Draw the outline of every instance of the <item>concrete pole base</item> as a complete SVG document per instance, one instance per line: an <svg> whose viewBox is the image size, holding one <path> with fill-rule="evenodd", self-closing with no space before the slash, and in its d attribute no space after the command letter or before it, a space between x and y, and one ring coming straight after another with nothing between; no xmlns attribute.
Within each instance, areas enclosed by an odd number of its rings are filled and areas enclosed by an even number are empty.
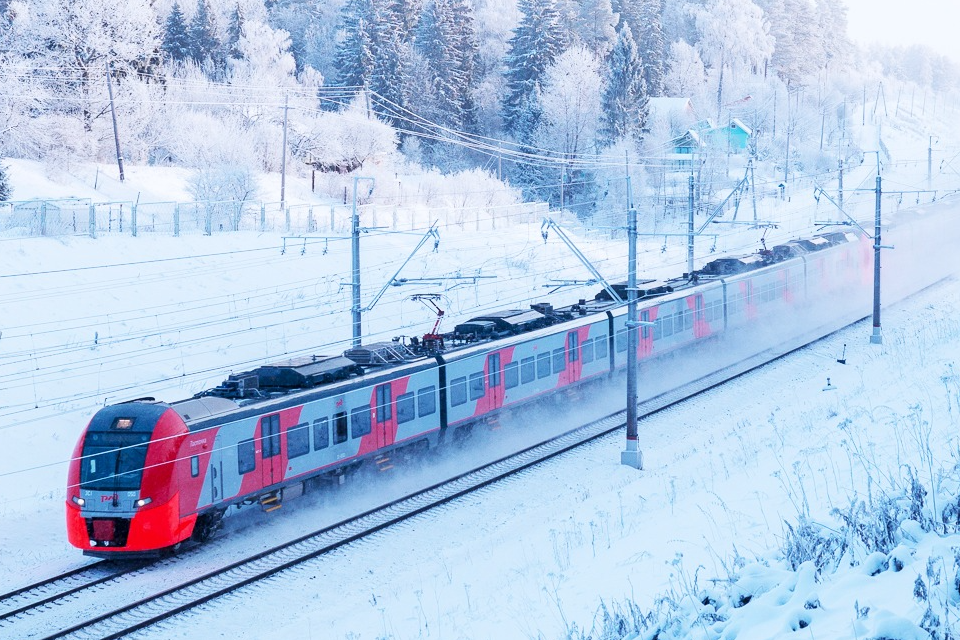
<svg viewBox="0 0 960 640"><path fill-rule="evenodd" d="M874 328L872 334L870 338L870 344L882 344L882 336L880 328Z"/></svg>
<svg viewBox="0 0 960 640"><path fill-rule="evenodd" d="M632 467L639 470L643 469L642 453L638 450L626 450L621 452L621 464Z"/></svg>

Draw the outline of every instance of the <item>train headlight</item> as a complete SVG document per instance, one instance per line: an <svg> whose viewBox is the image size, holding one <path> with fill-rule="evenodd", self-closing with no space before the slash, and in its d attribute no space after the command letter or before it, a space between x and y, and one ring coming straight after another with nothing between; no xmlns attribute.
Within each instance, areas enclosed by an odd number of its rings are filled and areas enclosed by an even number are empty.
<svg viewBox="0 0 960 640"><path fill-rule="evenodd" d="M151 503L152 499L148 497L144 498L142 498L137 500L135 503L136 507L140 508L145 506Z"/></svg>
<svg viewBox="0 0 960 640"><path fill-rule="evenodd" d="M82 498L78 496L72 496L72 501L79 506L82 507L85 505L85 499Z"/></svg>

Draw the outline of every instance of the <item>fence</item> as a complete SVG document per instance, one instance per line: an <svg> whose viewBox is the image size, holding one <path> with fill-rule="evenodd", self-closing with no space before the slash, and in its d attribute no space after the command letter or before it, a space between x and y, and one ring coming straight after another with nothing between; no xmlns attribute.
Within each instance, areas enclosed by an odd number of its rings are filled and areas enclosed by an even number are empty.
<svg viewBox="0 0 960 640"><path fill-rule="evenodd" d="M178 237L182 235L210 235L237 231L280 232L291 234L315 234L346 235L350 233L353 205L331 204L299 204L282 206L279 202L226 201L176 202L137 202L127 201L93 202L90 198L59 199L0 202L0 237L30 237L84 235L94 238L110 235L166 234ZM358 207L362 227L412 231L426 228L438 220L441 228L457 228L461 230L475 230L503 228L516 222L535 222L548 213L546 203L522 203L500 206L467 208L447 207L439 209L406 208L390 205L363 205Z"/></svg>

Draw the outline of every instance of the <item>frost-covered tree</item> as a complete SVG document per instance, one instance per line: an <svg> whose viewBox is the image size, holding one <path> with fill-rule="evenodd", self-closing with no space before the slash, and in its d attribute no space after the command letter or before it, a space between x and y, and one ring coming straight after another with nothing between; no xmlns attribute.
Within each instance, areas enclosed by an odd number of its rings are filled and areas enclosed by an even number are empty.
<svg viewBox="0 0 960 640"><path fill-rule="evenodd" d="M150 6L119 0L78 0L65 4L57 0L36 0L28 4L19 4L7 33L12 51L29 62L30 67L44 70L39 83L42 90L59 99L55 108L62 114L78 115L85 131L91 131L94 119L102 113L94 98L100 98L108 61L118 72L148 66L160 48L160 26Z"/></svg>
<svg viewBox="0 0 960 640"><path fill-rule="evenodd" d="M346 173L361 168L372 158L387 156L396 150L398 143L396 131L382 121L366 119L366 108L361 98L357 98L341 113L323 112L310 119L292 123L292 147L296 155L305 159L319 171Z"/></svg>
<svg viewBox="0 0 960 640"><path fill-rule="evenodd" d="M174 62L183 62L191 57L191 43L187 23L179 3L175 2L165 23L161 50L167 59Z"/></svg>
<svg viewBox="0 0 960 640"><path fill-rule="evenodd" d="M822 39L825 69L829 70L835 67L850 56L853 49L848 33L847 6L840 0L817 0L816 7L820 32Z"/></svg>
<svg viewBox="0 0 960 640"><path fill-rule="evenodd" d="M533 140L537 149L551 152L564 160L555 169L541 168L539 179L551 187L545 192L541 191L539 197L586 214L581 205L593 200L594 183L592 174L580 161L582 155L596 152L599 107L602 84L599 61L590 49L583 45L574 45L560 55L544 74L540 99L541 117Z"/></svg>
<svg viewBox="0 0 960 640"><path fill-rule="evenodd" d="M823 35L813 7L808 0L765 0L763 4L774 45L770 62L779 77L791 88L802 86L814 80L821 69L825 66L826 58Z"/></svg>
<svg viewBox="0 0 960 640"><path fill-rule="evenodd" d="M613 47L617 37L616 27L620 17L613 11L611 0L581 0L575 18L574 29L581 41L597 55L604 58Z"/></svg>
<svg viewBox="0 0 960 640"><path fill-rule="evenodd" d="M6 167L0 162L0 201L7 201L11 199L12 195L12 189Z"/></svg>
<svg viewBox="0 0 960 640"><path fill-rule="evenodd" d="M575 45L559 56L554 64L547 69L544 75L540 102L542 113L541 127L537 139L540 147L561 153L566 159L573 160L584 153L595 151L602 84L599 61L589 48L583 45Z"/></svg>
<svg viewBox="0 0 960 640"><path fill-rule="evenodd" d="M504 64L505 68L506 91L501 100L501 113L506 131L520 140L531 131L525 128L535 124L535 119L530 118L536 111L528 108L528 103L539 89L543 74L565 47L564 33L554 0L519 0L518 7L522 15L521 22L513 32Z"/></svg>
<svg viewBox="0 0 960 640"><path fill-rule="evenodd" d="M725 73L729 70L735 74L743 70L757 71L761 64L770 58L773 51L773 39L770 35L761 9L750 0L709 0L705 7L695 9L695 20L700 37L698 45L702 59L713 69L717 76L717 113L718 119L722 108Z"/></svg>
<svg viewBox="0 0 960 640"><path fill-rule="evenodd" d="M636 141L640 140L645 129L648 106L648 99L643 64L640 58L628 24L624 23L621 27L616 45L609 57L606 75L607 81L602 93L601 104L602 113L601 117L600 138L604 145L611 145L624 138L631 137Z"/></svg>
<svg viewBox="0 0 960 640"><path fill-rule="evenodd" d="M667 70L664 80L666 96L685 97L696 95L703 87L706 80L706 72L703 62L697 49L683 41L676 41L670 45L667 61Z"/></svg>
<svg viewBox="0 0 960 640"><path fill-rule="evenodd" d="M292 87L296 84L294 76L296 68L295 62L290 50L290 37L285 31L273 29L268 25L256 20L245 22L243 32L236 45L236 58L231 60L230 67L232 74L231 78L236 84L275 87Z"/></svg>

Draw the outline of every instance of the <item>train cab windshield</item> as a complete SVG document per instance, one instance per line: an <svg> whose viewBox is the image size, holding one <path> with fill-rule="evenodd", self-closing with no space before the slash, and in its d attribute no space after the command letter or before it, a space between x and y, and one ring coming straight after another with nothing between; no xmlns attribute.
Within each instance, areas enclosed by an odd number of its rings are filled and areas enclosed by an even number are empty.
<svg viewBox="0 0 960 640"><path fill-rule="evenodd" d="M130 491L139 489L151 433L114 431L104 432L91 431L87 434L82 451L80 485L81 489L108 491Z"/></svg>

